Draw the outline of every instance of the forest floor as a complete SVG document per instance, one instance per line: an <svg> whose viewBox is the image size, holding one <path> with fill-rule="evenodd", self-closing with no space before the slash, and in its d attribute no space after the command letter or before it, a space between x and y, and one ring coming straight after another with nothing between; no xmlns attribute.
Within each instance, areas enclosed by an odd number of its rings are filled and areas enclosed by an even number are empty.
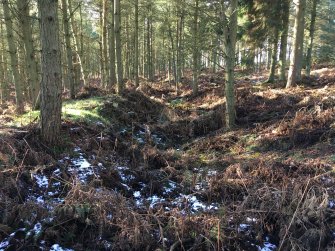
<svg viewBox="0 0 335 251"><path fill-rule="evenodd" d="M304 79L303 83L289 90L283 88L285 83L263 84L265 77L261 74L244 76L241 72L237 81L237 127L232 131L227 131L224 126L224 106L225 100L222 96L223 74L203 71L200 77L199 96L191 96L190 78L185 77L178 93L165 81L150 83L143 82L137 91L131 85L123 97L105 93L94 87L84 89L77 100L65 102L63 108L62 145L51 150L39 140L37 121L38 113L32 112L16 118L7 109L2 108L0 141L0 250L264 250L335 250L335 69L323 68L313 72L313 77Z"/></svg>

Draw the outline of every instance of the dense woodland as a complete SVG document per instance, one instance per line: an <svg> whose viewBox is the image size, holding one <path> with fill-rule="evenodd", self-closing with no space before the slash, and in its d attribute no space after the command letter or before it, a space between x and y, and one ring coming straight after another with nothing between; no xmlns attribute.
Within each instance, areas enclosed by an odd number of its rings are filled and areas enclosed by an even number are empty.
<svg viewBox="0 0 335 251"><path fill-rule="evenodd" d="M0 17L0 250L265 250L335 250L335 0L329 0L116 0L1 0Z"/></svg>

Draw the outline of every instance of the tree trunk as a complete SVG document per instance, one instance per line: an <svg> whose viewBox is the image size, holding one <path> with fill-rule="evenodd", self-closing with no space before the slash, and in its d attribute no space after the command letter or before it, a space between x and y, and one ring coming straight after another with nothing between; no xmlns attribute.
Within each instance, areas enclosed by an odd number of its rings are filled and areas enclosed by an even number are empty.
<svg viewBox="0 0 335 251"><path fill-rule="evenodd" d="M175 49L174 42L172 34L172 30L170 26L169 29L169 34L171 46L172 56L172 63L174 79L176 88L177 93L178 92L178 88L177 75L177 69L176 58L176 54Z"/></svg>
<svg viewBox="0 0 335 251"><path fill-rule="evenodd" d="M0 64L1 64L0 68L1 74L0 79L1 87L0 85L1 91L1 103L2 103L8 98L9 94L9 88L7 78L7 60L6 53L4 36L1 36L1 60ZM4 23L0 22L0 34L4 34L4 29L3 24Z"/></svg>
<svg viewBox="0 0 335 251"><path fill-rule="evenodd" d="M271 65L272 53L272 47L270 46L270 42L268 38L267 47L267 58L266 69L269 70L270 70Z"/></svg>
<svg viewBox="0 0 335 251"><path fill-rule="evenodd" d="M32 100L31 100L33 108L36 108L38 105L38 95L40 90L40 86L38 74L38 66L37 61L35 56L33 40L32 36L33 32L31 23L29 15L29 0L17 0L17 6L19 15L18 16L24 44L25 50L25 63L27 71L28 83L31 90L31 94Z"/></svg>
<svg viewBox="0 0 335 251"><path fill-rule="evenodd" d="M114 26L115 34L115 38L116 56L116 60L117 80L117 93L120 94L122 93L124 88L123 83L123 78L122 59L122 55L121 34L121 21L120 4L120 0L114 0L114 22L115 28Z"/></svg>
<svg viewBox="0 0 335 251"><path fill-rule="evenodd" d="M21 80L18 66L19 66L17 55L17 50L15 41L14 37L12 19L10 11L9 6L8 0L2 0L3 5L3 9L4 15L7 34L8 48L9 49L11 68L13 73L15 89L16 97L16 109L18 113L23 113L24 111L24 107L22 91L21 85L22 81Z"/></svg>
<svg viewBox="0 0 335 251"><path fill-rule="evenodd" d="M64 27L65 39L66 50L67 62L68 69L67 67L67 76L69 84L70 91L70 95L71 99L75 99L75 84L74 75L73 58L73 54L71 44L71 37L69 24L68 9L68 4L67 0L62 0L63 23Z"/></svg>
<svg viewBox="0 0 335 251"><path fill-rule="evenodd" d="M236 116L235 107L234 82L235 53L236 42L237 30L237 14L238 0L231 0L228 11L228 17L226 16L225 11L225 1L221 0L221 16L223 25L224 33L224 57L226 65L226 69L225 78L226 78L225 85L226 109L226 125L228 129L232 129L235 125Z"/></svg>
<svg viewBox="0 0 335 251"><path fill-rule="evenodd" d="M283 18L282 22L283 24L281 34L280 48L279 63L279 80L283 80L282 81L286 79L286 71L287 43L288 39L289 19L290 0L283 0L282 6L283 12Z"/></svg>
<svg viewBox="0 0 335 251"><path fill-rule="evenodd" d="M101 76L102 86L105 88L107 88L107 83L108 75L107 77L108 71L108 63L107 65L108 58L107 51L108 53L107 38L107 10L107 0L102 0L102 7L101 28L102 32L101 41Z"/></svg>
<svg viewBox="0 0 335 251"><path fill-rule="evenodd" d="M134 45L135 49L134 47L134 68L135 86L138 87L139 85L139 71L138 73L139 65L139 44L138 40L139 40L138 36L139 32L139 11L138 0L135 0L135 22Z"/></svg>
<svg viewBox="0 0 335 251"><path fill-rule="evenodd" d="M124 59L124 68L123 66L124 71L124 75L126 79L129 79L130 77L130 68L131 64L130 55L130 42L129 25L129 14L125 20L125 42Z"/></svg>
<svg viewBox="0 0 335 251"><path fill-rule="evenodd" d="M149 77L151 81L154 81L155 73L155 55L153 47L154 42L153 27L152 13L151 13L150 18L150 24L149 33L150 31L149 39L150 57L150 77ZM152 10L150 11L152 12Z"/></svg>
<svg viewBox="0 0 335 251"><path fill-rule="evenodd" d="M198 81L199 63L199 44L198 40L199 40L198 32L199 28L198 26L199 6L199 0L195 0L195 10L194 14L193 33L193 79L192 84L193 94L194 96L198 94Z"/></svg>
<svg viewBox="0 0 335 251"><path fill-rule="evenodd" d="M300 81L301 79L302 56L304 33L304 17L306 5L306 0L295 0L294 3L296 7L296 13L294 30L293 41L294 41L293 48L290 61L290 66L288 76L288 80L285 88L289 88L295 85L296 81Z"/></svg>
<svg viewBox="0 0 335 251"><path fill-rule="evenodd" d="M277 63L278 44L279 36L279 29L277 25L274 28L273 42L272 49L271 61L270 72L267 82L269 83L273 83L275 78L275 71Z"/></svg>
<svg viewBox="0 0 335 251"><path fill-rule="evenodd" d="M83 85L86 85L86 79L81 56L79 53L78 41L74 28L74 23L73 12L70 16L70 23L69 21L70 29L71 34L72 32L74 49L77 58L80 70L80 78L83 83ZM70 13L72 12L72 4L71 0L68 1L68 2Z"/></svg>
<svg viewBox="0 0 335 251"><path fill-rule="evenodd" d="M114 4L112 1L112 4L110 6L110 25L108 35L109 33L109 65L110 69L109 78L109 82L110 86L114 86L116 82L115 60L115 40L114 21Z"/></svg>
<svg viewBox="0 0 335 251"><path fill-rule="evenodd" d="M182 9L181 12L177 28L178 28L177 31L177 85L181 82L182 74L183 56L183 35L184 17L184 9Z"/></svg>
<svg viewBox="0 0 335 251"><path fill-rule="evenodd" d="M38 0L38 6L41 23L41 47L42 51L41 58L42 81L41 88L41 131L42 139L49 144L54 144L58 143L60 139L61 117L62 78L61 73L61 61L59 37L58 16L57 12L58 10L58 0Z"/></svg>
<svg viewBox="0 0 335 251"><path fill-rule="evenodd" d="M316 15L316 11L318 0L313 0L312 10L311 14L311 18L309 30L309 37L307 53L306 60L306 76L310 76L311 69L312 53L314 39L315 27Z"/></svg>

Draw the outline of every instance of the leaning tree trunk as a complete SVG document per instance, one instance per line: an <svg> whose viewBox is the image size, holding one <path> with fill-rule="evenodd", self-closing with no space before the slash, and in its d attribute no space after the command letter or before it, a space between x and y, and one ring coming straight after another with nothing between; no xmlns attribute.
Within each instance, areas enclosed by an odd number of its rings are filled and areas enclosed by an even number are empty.
<svg viewBox="0 0 335 251"><path fill-rule="evenodd" d="M115 36L116 57L117 78L117 93L120 94L122 93L124 88L123 83L123 78L122 59L122 55L121 34L121 21L120 4L120 0L114 0L114 22L115 28L114 26Z"/></svg>
<svg viewBox="0 0 335 251"><path fill-rule="evenodd" d="M236 42L237 30L237 14L238 0L231 0L228 11L228 16L226 16L225 11L225 1L221 0L221 15L224 32L224 42L223 40L224 48L224 57L226 65L226 70L225 79L226 77L225 86L226 108L226 125L228 129L232 129L235 125L236 116L235 107L234 82L235 53Z"/></svg>
<svg viewBox="0 0 335 251"><path fill-rule="evenodd" d="M31 100L33 108L39 107L39 98L40 86L38 72L38 65L35 54L33 39L32 35L33 33L32 26L29 15L29 0L17 0L18 15L19 21L22 34L23 41L25 49L25 63L27 71L28 84L31 89Z"/></svg>
<svg viewBox="0 0 335 251"><path fill-rule="evenodd" d="M294 1L296 8L296 13L294 31L293 42L294 40L292 55L291 53L290 65L287 84L286 83L286 88L289 88L295 85L296 81L302 80L301 79L302 54L303 47L304 23L304 16L306 5L306 0L296 0Z"/></svg>
<svg viewBox="0 0 335 251"><path fill-rule="evenodd" d="M57 12L58 8L58 0L38 0L38 6L41 23L41 47L42 51L41 56L41 69L42 73L41 94L41 131L42 139L49 144L55 144L59 142L61 125L61 108L62 86L61 61L59 37L58 16Z"/></svg>
<svg viewBox="0 0 335 251"><path fill-rule="evenodd" d="M314 38L315 30L316 12L317 4L318 0L313 0L313 4L312 8L310 25L309 30L309 37L307 53L306 60L306 76L310 76L311 69L312 53Z"/></svg>
<svg viewBox="0 0 335 251"><path fill-rule="evenodd" d="M15 89L16 97L16 110L19 114L24 112L24 107L22 91L21 83L22 83L20 76L18 65L19 65L18 61L16 44L15 42L13 30L12 17L11 17L9 5L8 0L2 0L3 5L3 9L4 15L7 34L8 48L9 49L11 68L13 73Z"/></svg>
<svg viewBox="0 0 335 251"><path fill-rule="evenodd" d="M62 0L63 23L64 27L65 37L66 53L67 59L67 67L68 65L67 73L68 81L69 79L70 95L71 99L75 99L75 82L74 75L73 58L73 54L71 44L71 38L69 21L68 12L68 4L67 0Z"/></svg>

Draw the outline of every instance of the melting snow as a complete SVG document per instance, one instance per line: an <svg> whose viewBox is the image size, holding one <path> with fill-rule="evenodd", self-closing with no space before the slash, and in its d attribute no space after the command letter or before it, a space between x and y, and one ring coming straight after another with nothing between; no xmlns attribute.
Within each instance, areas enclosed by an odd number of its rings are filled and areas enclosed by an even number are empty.
<svg viewBox="0 0 335 251"><path fill-rule="evenodd" d="M5 248L9 245L9 241L8 240L4 240L4 241L0 243L0 251L4 250L4 248Z"/></svg>
<svg viewBox="0 0 335 251"><path fill-rule="evenodd" d="M48 186L48 179L45 175L35 174L34 177L36 180L37 184L39 187L40 188L44 188L45 190Z"/></svg>
<svg viewBox="0 0 335 251"><path fill-rule="evenodd" d="M39 223L36 223L33 229L34 230L36 235L40 234L42 230L42 224L38 222Z"/></svg>
<svg viewBox="0 0 335 251"><path fill-rule="evenodd" d="M200 201L199 201L197 197L193 195L181 195L180 199L179 197L179 202L186 199L187 201L190 205L190 207L193 212L204 211L218 210L218 207L216 203L211 203L213 204L208 205Z"/></svg>
<svg viewBox="0 0 335 251"><path fill-rule="evenodd" d="M133 194L134 197L136 198L140 198L141 196L141 192L139 191L135 191Z"/></svg>
<svg viewBox="0 0 335 251"><path fill-rule="evenodd" d="M80 154L80 157L76 159L72 160L72 164L68 169L72 174L77 175L77 176L81 182L85 183L90 176L94 175L94 173L92 165ZM81 150L79 148L79 151L76 147L75 151L78 152Z"/></svg>
<svg viewBox="0 0 335 251"><path fill-rule="evenodd" d="M56 244L52 245L52 246L50 250L51 251L75 251L72 249L62 248L59 244Z"/></svg>
<svg viewBox="0 0 335 251"><path fill-rule="evenodd" d="M250 227L250 225L248 224L240 224L238 228L238 232L243 232L247 231Z"/></svg>
<svg viewBox="0 0 335 251"><path fill-rule="evenodd" d="M262 247L259 247L258 245L258 250L261 251L272 251L276 250L277 246L269 242L269 237L266 237L266 241L264 243Z"/></svg>
<svg viewBox="0 0 335 251"><path fill-rule="evenodd" d="M171 181L169 181L168 184L168 186L163 189L165 189L164 194L168 194L174 191L177 187L176 183Z"/></svg>

